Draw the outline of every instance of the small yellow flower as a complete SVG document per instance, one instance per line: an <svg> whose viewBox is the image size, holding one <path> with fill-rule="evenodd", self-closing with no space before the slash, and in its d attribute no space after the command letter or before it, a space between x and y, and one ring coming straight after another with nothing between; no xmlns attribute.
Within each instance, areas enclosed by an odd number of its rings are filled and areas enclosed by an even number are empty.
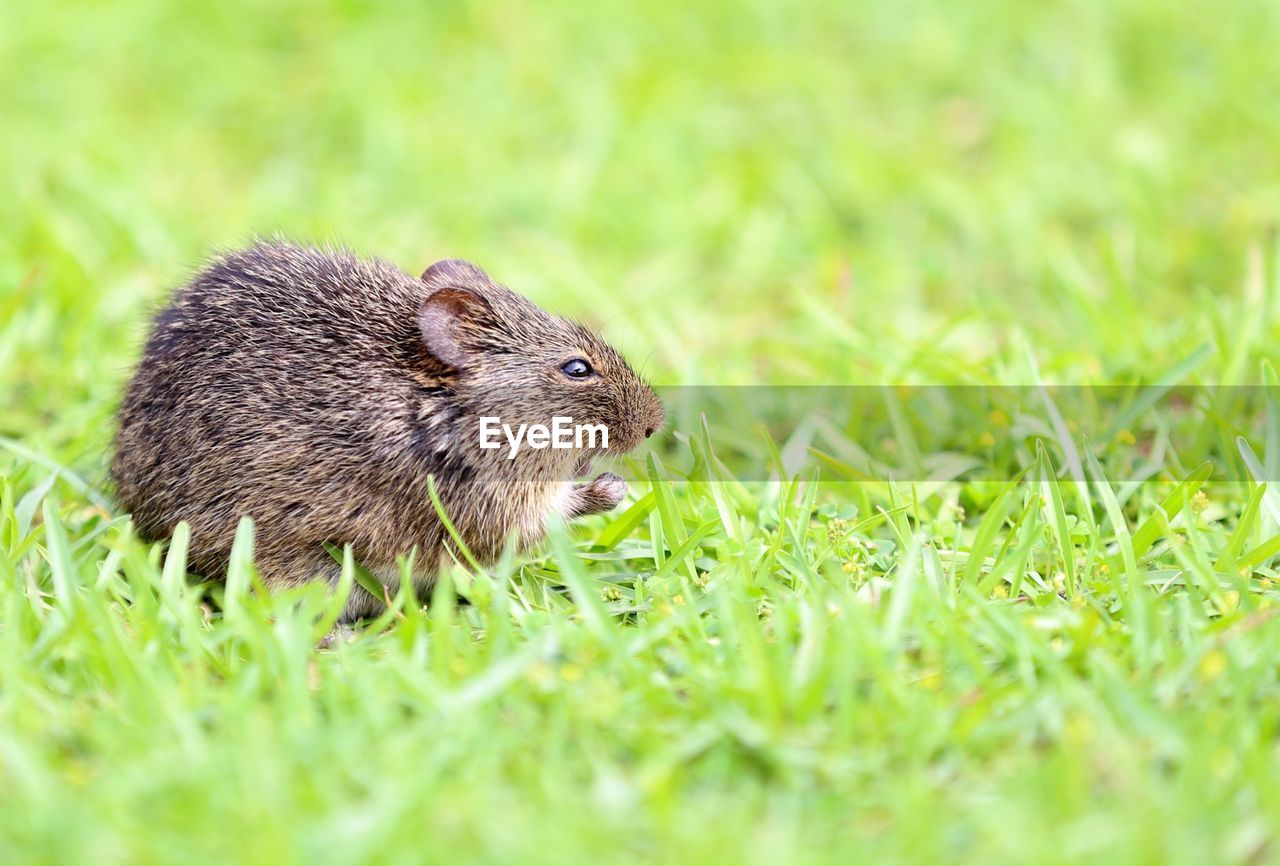
<svg viewBox="0 0 1280 866"><path fill-rule="evenodd" d="M1209 504L1209 498L1205 492L1202 490L1195 493L1191 500L1191 508L1194 513L1199 514L1205 511Z"/></svg>
<svg viewBox="0 0 1280 866"><path fill-rule="evenodd" d="M994 447L996 443L996 439L992 433L988 431L984 431L979 437L978 442L981 447L988 448Z"/></svg>
<svg viewBox="0 0 1280 866"><path fill-rule="evenodd" d="M937 672L931 672L920 679L918 683L921 687L930 691L937 691L943 687L944 680L941 674Z"/></svg>
<svg viewBox="0 0 1280 866"><path fill-rule="evenodd" d="M1126 428L1119 431L1116 436L1117 442L1124 445L1131 445L1135 444L1137 440L1133 433Z"/></svg>
<svg viewBox="0 0 1280 866"><path fill-rule="evenodd" d="M1201 681L1210 682L1218 678L1227 669L1227 657L1221 650L1213 650L1206 654L1197 667L1197 671Z"/></svg>
<svg viewBox="0 0 1280 866"><path fill-rule="evenodd" d="M1092 739L1094 729L1094 725L1088 717L1080 713L1069 713L1065 719L1064 732L1067 742L1075 744L1082 743Z"/></svg>

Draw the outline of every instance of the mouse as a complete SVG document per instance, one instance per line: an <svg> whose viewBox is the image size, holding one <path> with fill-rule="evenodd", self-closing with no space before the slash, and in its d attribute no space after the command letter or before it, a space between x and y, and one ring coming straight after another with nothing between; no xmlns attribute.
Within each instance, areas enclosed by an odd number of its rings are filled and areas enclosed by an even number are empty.
<svg viewBox="0 0 1280 866"><path fill-rule="evenodd" d="M224 578L238 525L246 515L255 522L254 564L271 591L319 579L336 586L342 567L328 550L350 545L355 559L393 595L399 590L401 558L412 554L412 581L421 598L457 551L433 501L431 484L461 541L481 565L493 563L512 541L523 551L539 544L552 520L567 521L612 510L626 497L627 483L612 471L589 477L594 460L628 453L664 426L662 400L614 348L584 324L548 312L463 259L441 259L416 277L385 261L279 241L263 241L213 260L175 293L155 318L121 403L110 471L118 501L144 542L167 540L181 521L189 526L188 570L208 579ZM348 624L385 610L385 600L355 585L339 621Z"/></svg>

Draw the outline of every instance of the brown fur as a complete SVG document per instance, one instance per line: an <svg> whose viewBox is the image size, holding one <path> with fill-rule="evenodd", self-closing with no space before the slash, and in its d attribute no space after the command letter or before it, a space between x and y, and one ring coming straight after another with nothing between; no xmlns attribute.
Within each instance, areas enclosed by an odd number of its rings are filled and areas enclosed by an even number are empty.
<svg viewBox="0 0 1280 866"><path fill-rule="evenodd" d="M356 558L395 591L398 556L416 550L415 586L426 589L439 565L448 539L428 495L427 477L432 474L446 510L468 547L483 561L493 561L513 532L525 546L540 540L553 513L566 519L610 509L622 499L626 484L609 472L586 484L571 482L582 451L522 448L513 461L503 449L479 449L479 416L499 416L505 424L548 423L555 414L608 425L612 454L629 450L664 423L661 401L614 350L583 326L551 315L464 262L441 261L417 279L382 261L362 261L350 255L273 243L225 256L200 273L158 316L122 406L112 472L120 501L147 540L167 538L181 520L191 524L191 570L212 578L224 574L238 521L245 514L256 520L256 563L268 585L283 586L319 577L335 581L339 569L322 544L352 544ZM565 376L559 367L575 356L587 359L598 374L582 382ZM369 614L380 605L358 589L347 609L346 619Z"/></svg>

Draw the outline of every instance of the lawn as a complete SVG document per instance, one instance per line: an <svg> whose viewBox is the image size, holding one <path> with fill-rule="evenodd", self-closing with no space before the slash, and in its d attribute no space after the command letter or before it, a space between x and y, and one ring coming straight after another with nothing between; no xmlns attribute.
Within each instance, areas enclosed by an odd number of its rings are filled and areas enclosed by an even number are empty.
<svg viewBox="0 0 1280 866"><path fill-rule="evenodd" d="M1274 2L911 2L381 3L14 2L0 7L0 863L121 863L1259 863L1280 860L1280 488L1280 400L1227 386L1274 385L1280 317L1280 9ZM727 431L678 413L653 459L631 461L626 509L582 521L530 555L446 575L422 605L404 597L352 642L315 650L336 602L318 587L271 598L256 588L247 525L225 590L186 579L183 544L144 546L114 504L106 472L115 408L153 310L211 254L275 233L300 241L339 242L414 270L448 255L470 258L544 306L592 322L668 392L721 399L746 386L1019 386L1011 403L980 411L962 399L939 425L887 412L888 435L779 440L747 417ZM1173 387L1180 399L1094 430L1040 397L1037 385ZM681 474L730 434L756 442L774 472ZM983 469L924 479L918 461L967 446ZM906 474L859 475L848 455L871 445Z"/></svg>

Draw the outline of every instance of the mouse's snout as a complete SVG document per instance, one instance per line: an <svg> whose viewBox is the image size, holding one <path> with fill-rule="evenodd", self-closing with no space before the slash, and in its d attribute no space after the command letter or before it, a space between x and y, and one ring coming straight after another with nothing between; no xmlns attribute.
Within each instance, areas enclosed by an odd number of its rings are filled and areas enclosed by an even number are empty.
<svg viewBox="0 0 1280 866"><path fill-rule="evenodd" d="M661 400L646 384L637 379L614 392L612 412L615 420L618 437L611 450L621 453L630 451L660 431L665 423L665 411Z"/></svg>
<svg viewBox="0 0 1280 866"><path fill-rule="evenodd" d="M665 426L665 409L661 400L651 388L646 387L643 405L647 416L642 425L644 438L650 439Z"/></svg>

